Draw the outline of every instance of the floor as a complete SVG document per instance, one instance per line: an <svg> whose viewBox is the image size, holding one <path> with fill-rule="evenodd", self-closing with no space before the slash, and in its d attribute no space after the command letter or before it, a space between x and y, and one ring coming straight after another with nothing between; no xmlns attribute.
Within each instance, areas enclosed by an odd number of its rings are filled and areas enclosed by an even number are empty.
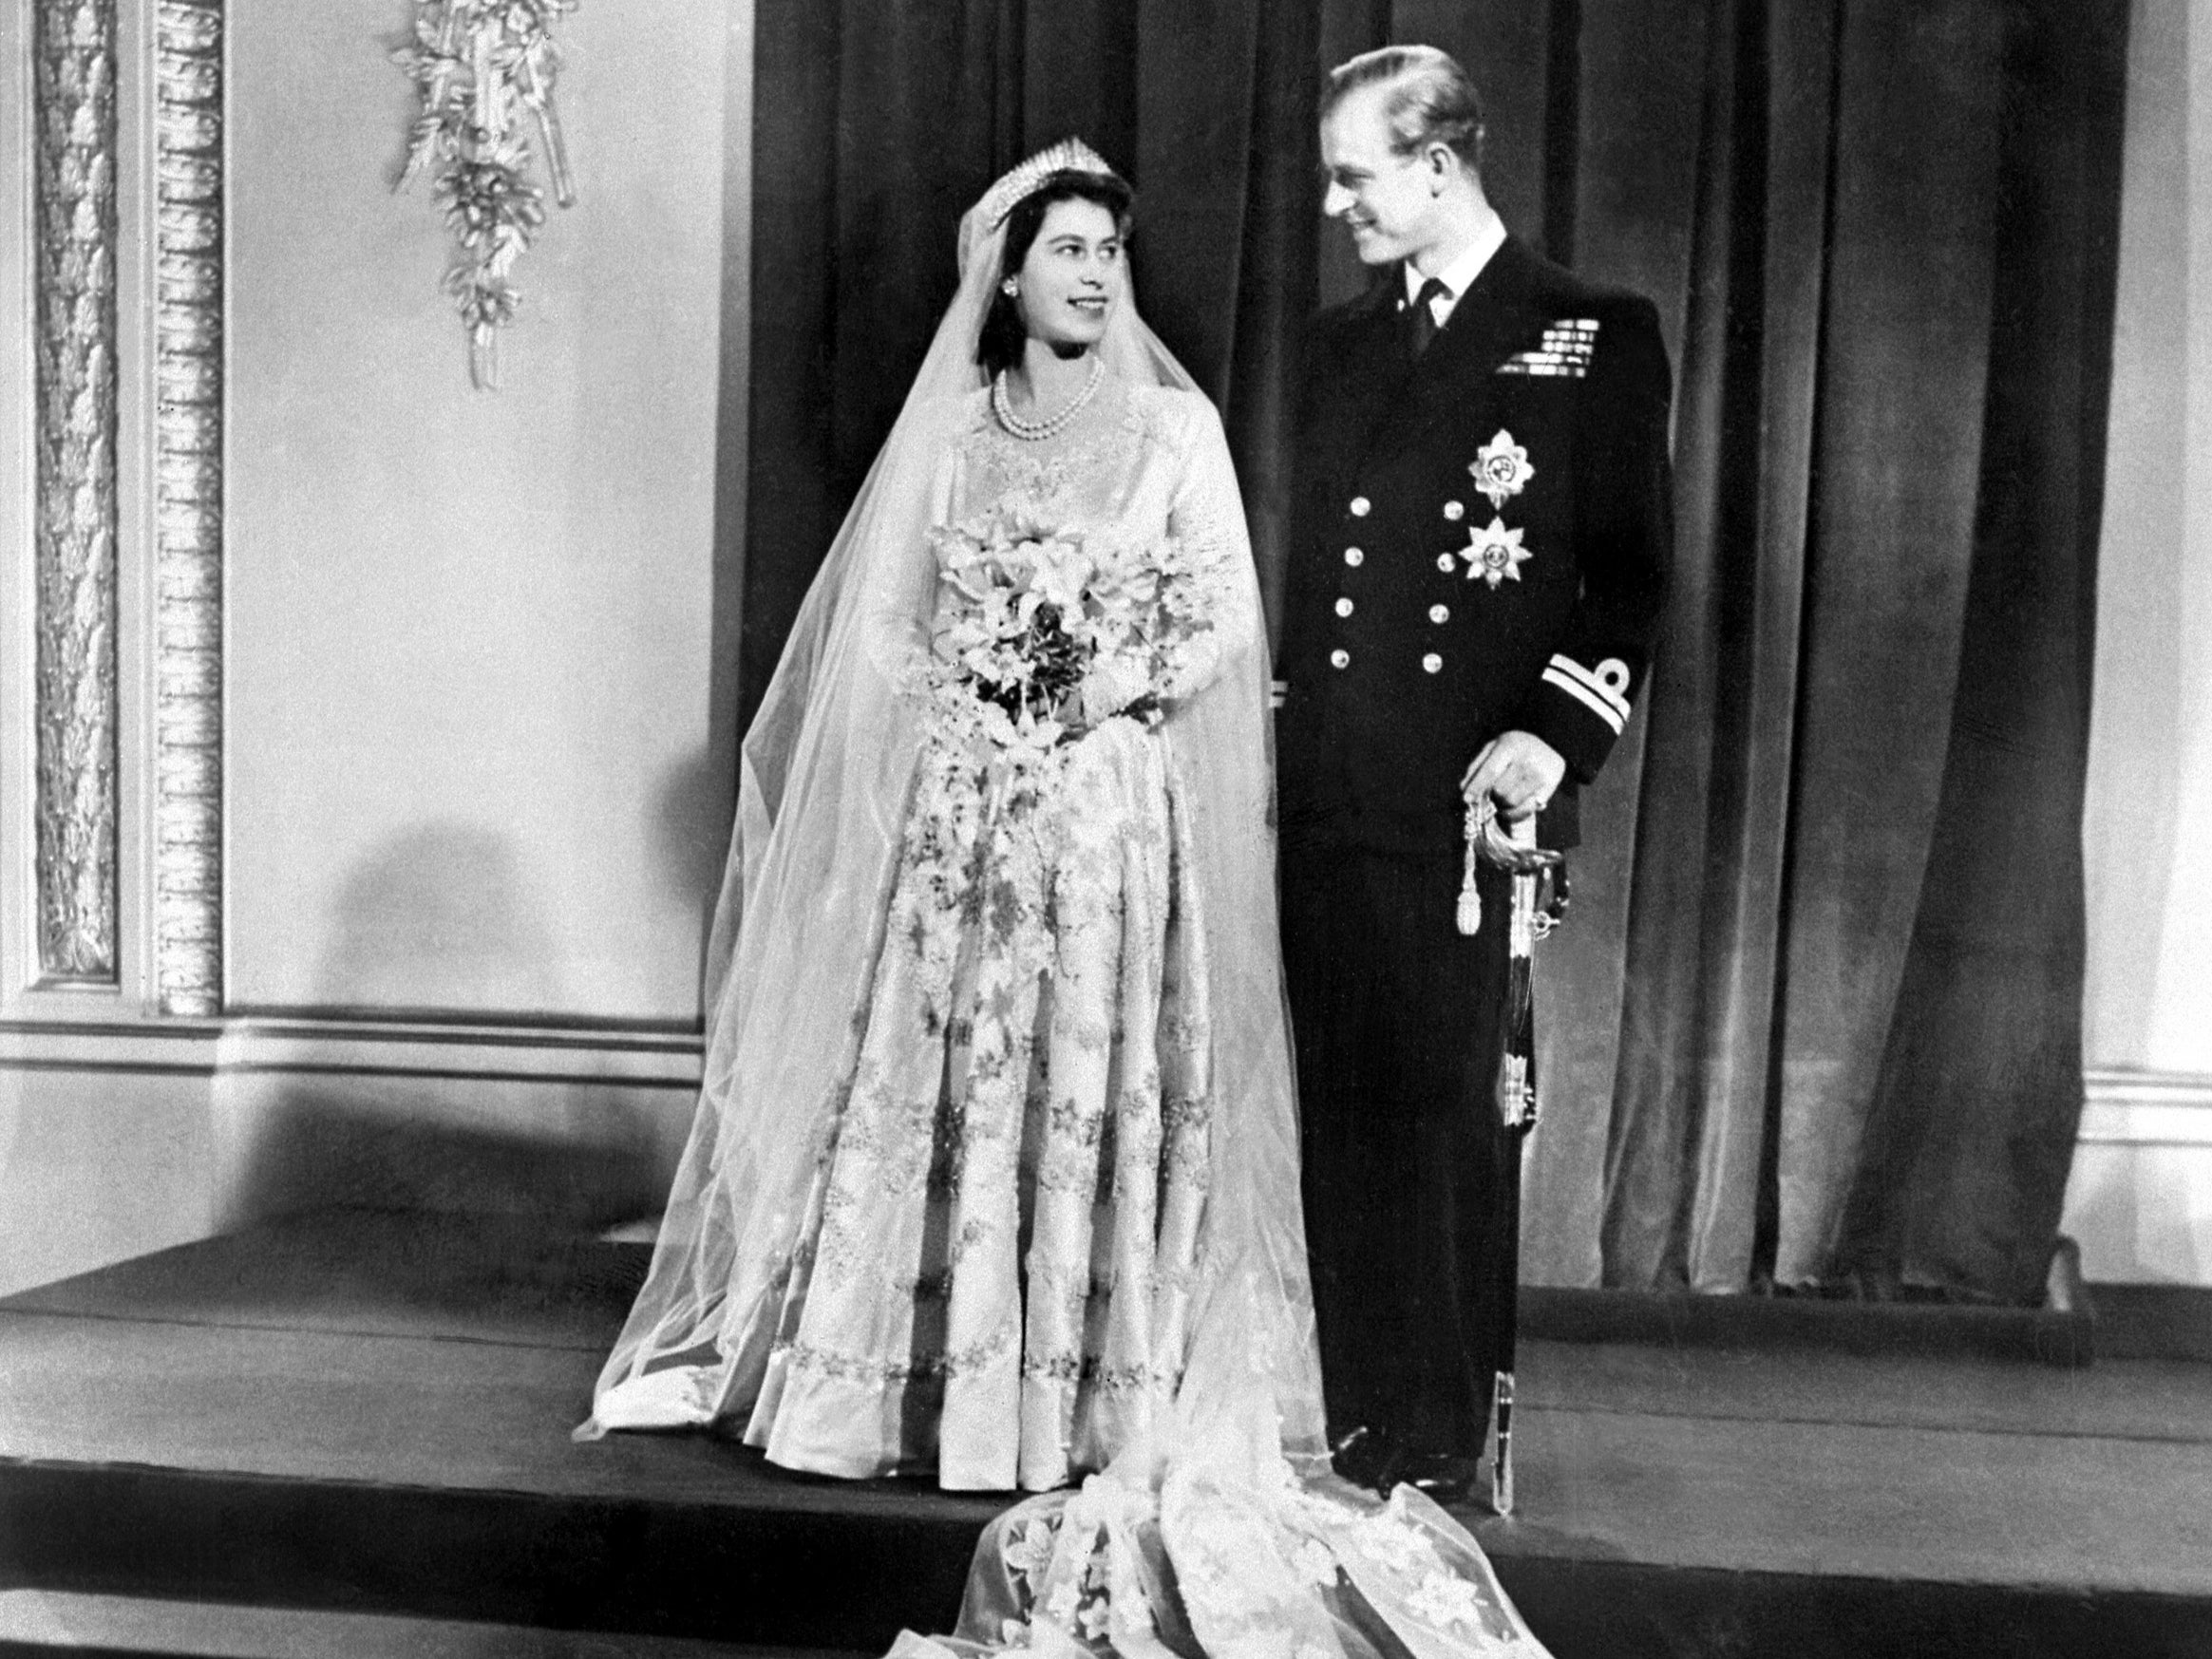
<svg viewBox="0 0 2212 1659"><path fill-rule="evenodd" d="M973 1533L998 1504L896 1481L855 1486L788 1478L743 1449L703 1437L618 1436L585 1445L568 1439L644 1262L637 1247L549 1237L524 1223L356 1214L311 1218L144 1259L0 1302L0 1466L197 1471L301 1482L695 1506L700 1514L822 1515ZM1517 1566L1541 1597L1542 1563L1727 1575L1728 1582L1900 1582L1975 1593L2028 1589L2212 1607L2212 1366L2175 1360L2109 1360L2074 1369L1977 1359L1530 1342L1521 1356L1520 1513L1466 1516L1512 1585Z"/></svg>

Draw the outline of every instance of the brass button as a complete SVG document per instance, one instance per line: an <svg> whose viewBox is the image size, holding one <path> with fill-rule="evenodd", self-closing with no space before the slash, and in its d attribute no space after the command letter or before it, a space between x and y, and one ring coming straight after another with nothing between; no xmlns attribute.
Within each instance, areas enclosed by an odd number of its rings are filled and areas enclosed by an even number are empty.
<svg viewBox="0 0 2212 1659"><path fill-rule="evenodd" d="M1349 510L1354 518L1363 518L1369 515L1371 504L1367 497L1362 496L1353 498L1349 504Z"/></svg>
<svg viewBox="0 0 2212 1659"><path fill-rule="evenodd" d="M1425 655L1422 659L1422 666L1427 672L1434 674L1440 671L1443 665L1443 659L1439 654L1431 652Z"/></svg>
<svg viewBox="0 0 2212 1659"><path fill-rule="evenodd" d="M1442 624L1447 621L1450 613L1447 606L1440 603L1430 607L1428 613L1429 620L1434 624Z"/></svg>
<svg viewBox="0 0 2212 1659"><path fill-rule="evenodd" d="M1339 669L1347 668L1351 659L1349 651L1340 648L1332 651L1330 659L1333 667Z"/></svg>
<svg viewBox="0 0 2212 1659"><path fill-rule="evenodd" d="M1458 568L1453 555L1446 553L1438 556L1436 563L1438 569L1446 574L1451 574Z"/></svg>
<svg viewBox="0 0 2212 1659"><path fill-rule="evenodd" d="M1354 608L1353 601L1348 596L1340 596L1335 602L1335 613L1340 617L1348 617L1352 614Z"/></svg>
<svg viewBox="0 0 2212 1659"><path fill-rule="evenodd" d="M1465 517L1465 508L1463 502L1455 500L1445 502L1443 509L1444 518L1449 521L1457 522Z"/></svg>
<svg viewBox="0 0 2212 1659"><path fill-rule="evenodd" d="M1347 548L1344 554L1344 561L1348 566L1356 568L1364 562L1364 551L1355 546Z"/></svg>

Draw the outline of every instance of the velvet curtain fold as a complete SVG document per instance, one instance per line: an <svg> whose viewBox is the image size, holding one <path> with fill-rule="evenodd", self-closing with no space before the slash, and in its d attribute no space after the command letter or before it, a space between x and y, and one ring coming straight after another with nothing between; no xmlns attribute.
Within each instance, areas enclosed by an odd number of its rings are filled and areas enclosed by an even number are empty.
<svg viewBox="0 0 2212 1659"><path fill-rule="evenodd" d="M1683 507L1680 574L1642 767L1601 1229L1604 1283L1730 1290L1760 1279L2032 1300L2047 1268L2080 1108L2081 883L2078 837L2116 239L2126 8L1989 3L1770 6L1745 1L1710 8L1677 443Z"/></svg>
<svg viewBox="0 0 2212 1659"><path fill-rule="evenodd" d="M1508 222L1559 259L1651 294L1667 321L1677 369L1678 573L1654 690L1586 806L1574 921L1546 946L1542 1045L1548 1119L1531 1148L1523 1263L1537 1281L1714 1290L1838 1280L2025 1300L2041 1285L2079 1113L2080 802L2117 219L2126 0L757 0L748 478L739 674L749 711L839 516L889 424L952 286L956 216L999 170L1054 138L1082 133L1138 184L1137 282L1148 317L1225 409L1270 597L1278 591L1297 331L1307 311L1363 278L1316 210L1314 107L1322 67L1384 40L1430 40L1470 66L1490 106L1485 182Z"/></svg>

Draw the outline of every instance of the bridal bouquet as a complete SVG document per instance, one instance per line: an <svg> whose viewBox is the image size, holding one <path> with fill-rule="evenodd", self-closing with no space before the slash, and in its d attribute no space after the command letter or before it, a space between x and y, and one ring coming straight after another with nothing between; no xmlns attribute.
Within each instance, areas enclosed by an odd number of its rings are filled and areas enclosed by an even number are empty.
<svg viewBox="0 0 2212 1659"><path fill-rule="evenodd" d="M932 534L931 546L943 588L931 650L936 683L972 698L986 734L999 746L1046 750L1116 715L1155 722L1177 687L1188 683L1211 647L1213 607L1178 542L1169 537L1148 547L1107 546L1079 529L1053 524L1030 504L1016 500Z"/></svg>

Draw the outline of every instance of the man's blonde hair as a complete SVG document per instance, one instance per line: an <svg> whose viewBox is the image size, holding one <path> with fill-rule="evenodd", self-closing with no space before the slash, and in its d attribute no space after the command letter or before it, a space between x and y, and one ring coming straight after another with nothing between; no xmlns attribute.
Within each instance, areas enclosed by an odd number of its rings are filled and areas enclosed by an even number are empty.
<svg viewBox="0 0 2212 1659"><path fill-rule="evenodd" d="M1331 71L1319 111L1324 119L1351 93L1371 86L1385 86L1384 113L1394 151L1407 155L1438 141L1449 146L1466 166L1479 172L1484 126L1480 96L1463 66L1448 54L1427 46L1390 46L1360 54Z"/></svg>

